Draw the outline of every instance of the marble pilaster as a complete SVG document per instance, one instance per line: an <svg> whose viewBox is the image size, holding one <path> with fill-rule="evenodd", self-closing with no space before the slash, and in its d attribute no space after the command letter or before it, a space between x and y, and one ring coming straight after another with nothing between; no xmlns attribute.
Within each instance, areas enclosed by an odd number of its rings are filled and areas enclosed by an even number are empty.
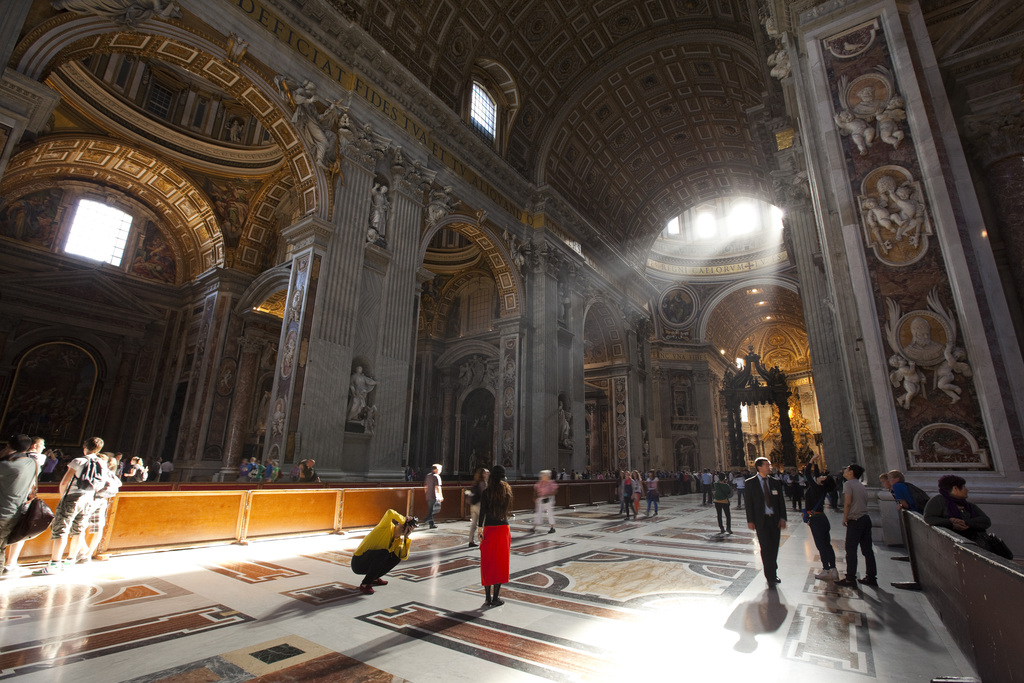
<svg viewBox="0 0 1024 683"><path fill-rule="evenodd" d="M311 342L321 299L325 301L323 308L329 308L330 298L320 291L320 282L329 240L335 231L333 226L313 216L308 216L282 231L282 236L291 247L292 265L268 415L263 460L270 458L277 459L283 469L297 460L311 457L317 461L318 467L324 467L316 453L303 452L303 432L310 435L309 443L313 445L324 443L314 427L324 423L323 415L338 418L336 397L320 395L318 391L332 367L331 361L319 346ZM311 364L316 370L307 374L307 369ZM314 428L305 429L313 421Z"/></svg>
<svg viewBox="0 0 1024 683"><path fill-rule="evenodd" d="M175 476L185 481L198 477L205 478L219 469L222 457L230 398L219 393L218 386L226 372L234 376L236 350L234 346L242 327L242 321L235 311L239 299L252 279L251 275L223 268L213 268L196 281L197 320L193 323L198 329L194 344L189 354L193 362L188 369L189 380L180 427L175 459Z"/></svg>
<svg viewBox="0 0 1024 683"><path fill-rule="evenodd" d="M850 305L835 306L844 336L856 340L846 356L860 460L872 474L894 466L911 473L971 469L980 480L998 481L1006 471L1018 479L1022 461L1022 391L1012 378L1024 375L1019 346L998 331L1012 325L962 148L928 32L918 6L879 2L859 5L857 12L839 11L841 5L825 6L802 15L799 28L804 49L798 76L803 130L819 142L807 156L810 175L820 193L816 206L826 236L825 245L833 290L850 292ZM851 117L877 128L873 145L857 138L842 121ZM957 390L933 391L941 378ZM960 361L973 370L956 374L951 368Z"/></svg>
<svg viewBox="0 0 1024 683"><path fill-rule="evenodd" d="M524 340L523 361L524 367L523 380L524 432L520 475L528 475L554 467L558 445L557 397L559 392L558 345L549 343L558 336L558 254L545 243L543 234L536 236L530 249L527 264L526 310L532 323L530 333Z"/></svg>

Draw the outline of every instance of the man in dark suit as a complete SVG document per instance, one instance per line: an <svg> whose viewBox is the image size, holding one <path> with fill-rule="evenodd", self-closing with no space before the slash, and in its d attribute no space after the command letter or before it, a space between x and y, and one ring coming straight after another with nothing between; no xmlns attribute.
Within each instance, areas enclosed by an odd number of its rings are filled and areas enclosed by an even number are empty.
<svg viewBox="0 0 1024 683"><path fill-rule="evenodd" d="M745 481L745 497L748 528L755 531L759 542L764 573L769 589L774 589L780 581L777 575L777 557L781 536L781 531L786 525L786 505L782 484L777 480L770 477L771 463L767 458L762 457L755 459L756 475Z"/></svg>

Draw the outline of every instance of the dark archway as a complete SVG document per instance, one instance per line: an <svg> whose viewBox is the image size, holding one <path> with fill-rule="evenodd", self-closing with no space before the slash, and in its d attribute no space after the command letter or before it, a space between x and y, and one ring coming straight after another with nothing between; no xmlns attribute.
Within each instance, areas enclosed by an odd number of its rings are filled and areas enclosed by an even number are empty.
<svg viewBox="0 0 1024 683"><path fill-rule="evenodd" d="M737 374L728 369L723 380L723 391L728 419L730 467L742 467L745 463L745 451L740 408L742 404L773 404L777 407L779 416L779 428L782 444L782 466L796 467L796 451L789 416L788 399L791 393L788 387L785 374L776 366L767 371L760 362L760 356L754 352L752 345L744 359L744 368ZM755 369L758 376L752 374Z"/></svg>
<svg viewBox="0 0 1024 683"><path fill-rule="evenodd" d="M456 471L473 472L479 467L492 467L494 460L493 445L495 440L494 421L495 400L493 394L485 389L479 388L470 392L463 401L460 417L459 444L459 455L456 462Z"/></svg>

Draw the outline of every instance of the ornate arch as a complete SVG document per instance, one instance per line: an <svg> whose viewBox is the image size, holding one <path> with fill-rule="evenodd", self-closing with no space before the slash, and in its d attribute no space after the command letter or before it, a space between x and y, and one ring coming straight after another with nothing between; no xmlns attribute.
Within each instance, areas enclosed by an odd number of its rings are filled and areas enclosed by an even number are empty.
<svg viewBox="0 0 1024 683"><path fill-rule="evenodd" d="M61 64L97 53L119 53L163 61L188 71L217 85L239 102L245 104L252 114L275 139L283 152L285 162L296 182L295 191L302 200L303 215L314 215L329 221L334 198L331 184L306 149L301 137L291 125L290 118L272 85L272 74L269 69L249 58L236 65L214 55L226 53L228 41L218 42L171 23L156 21L146 23L146 30L117 30L105 19L63 13L39 25L20 42L12 58L21 74L40 81Z"/></svg>
<svg viewBox="0 0 1024 683"><path fill-rule="evenodd" d="M181 250L183 277L188 280L223 260L223 241L220 228L206 194L185 175L147 152L127 143L100 136L50 136L13 157L7 168L0 191L5 196L15 196L20 190L44 183L52 187L56 181L71 180L94 185L113 187L142 203L166 221Z"/></svg>
<svg viewBox="0 0 1024 683"><path fill-rule="evenodd" d="M425 259L427 249L434 234L443 228L460 233L472 241L480 248L494 276L500 302L499 311L500 318L508 318L518 316L521 312L522 275L512 265L512 260L503 241L494 238L490 229L469 221L466 216L456 214L446 217L424 231L420 246L419 261L421 265Z"/></svg>
<svg viewBox="0 0 1024 683"><path fill-rule="evenodd" d="M492 282L492 273L482 268L473 268L460 273L447 283L436 306L437 315L435 316L429 331L431 334L438 335L443 333L443 326L447 323L452 307L460 292L472 282L478 279L485 279Z"/></svg>
<svg viewBox="0 0 1024 683"><path fill-rule="evenodd" d="M751 288L763 286L780 287L793 293L798 297L800 296L799 285L794 281L784 277L766 275L758 277L746 278L737 281L717 292L703 305L695 330L696 335L695 342L706 342L709 322L714 316L716 310L725 299L737 292Z"/></svg>
<svg viewBox="0 0 1024 683"><path fill-rule="evenodd" d="M601 297L597 297L587 302L584 312L584 338L586 346L584 363L626 362L628 356L628 352L624 321L621 314L616 315L618 309L615 304Z"/></svg>

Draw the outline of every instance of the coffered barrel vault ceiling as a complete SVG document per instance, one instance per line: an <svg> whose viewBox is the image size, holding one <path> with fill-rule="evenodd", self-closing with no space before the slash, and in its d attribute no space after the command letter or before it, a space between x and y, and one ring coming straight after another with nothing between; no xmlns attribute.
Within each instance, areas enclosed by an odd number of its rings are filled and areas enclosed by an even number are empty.
<svg viewBox="0 0 1024 683"><path fill-rule="evenodd" d="M622 245L642 248L653 240L668 219L704 199L741 194L771 201L766 160L770 150L749 123L749 112L762 110L769 92L777 87L766 71L766 37L750 0L668 0L544 1L422 0L329 0L333 6L358 25L452 109L460 110L475 62L498 60L515 78L522 102L508 135L505 159L529 180L557 191L590 221Z"/></svg>

